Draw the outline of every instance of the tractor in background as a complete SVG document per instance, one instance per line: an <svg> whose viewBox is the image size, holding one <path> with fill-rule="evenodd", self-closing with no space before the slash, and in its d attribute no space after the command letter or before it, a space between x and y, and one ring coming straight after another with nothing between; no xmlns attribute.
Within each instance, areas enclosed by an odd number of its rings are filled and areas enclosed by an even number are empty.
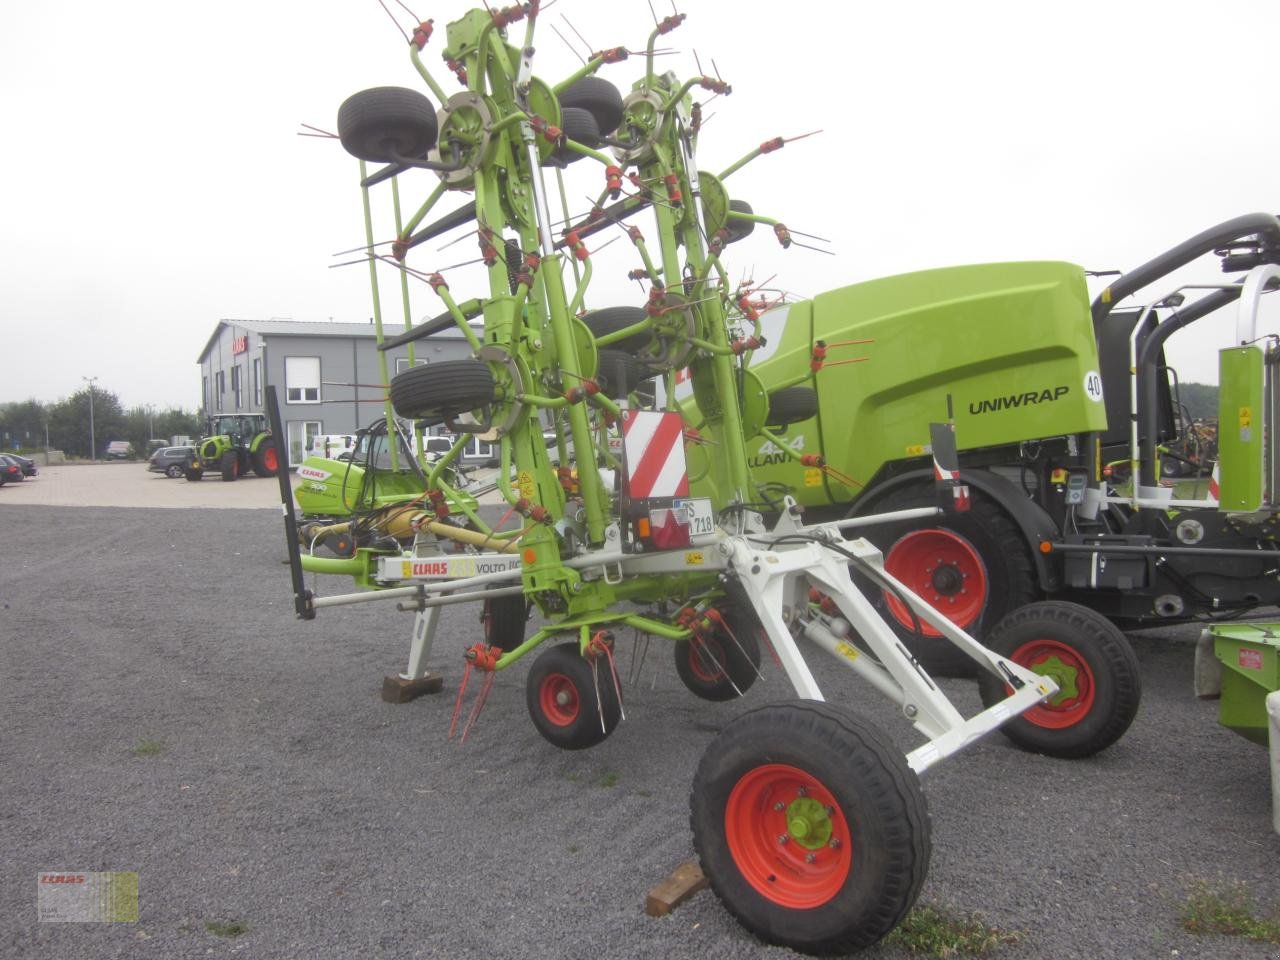
<svg viewBox="0 0 1280 960"><path fill-rule="evenodd" d="M280 464L277 444L267 425L266 416L262 414L227 414L209 417L206 432L196 443L196 453L185 470L185 478L192 482L202 480L206 470L218 470L223 481L230 482L238 479L250 470L259 477L273 477L278 473Z"/></svg>

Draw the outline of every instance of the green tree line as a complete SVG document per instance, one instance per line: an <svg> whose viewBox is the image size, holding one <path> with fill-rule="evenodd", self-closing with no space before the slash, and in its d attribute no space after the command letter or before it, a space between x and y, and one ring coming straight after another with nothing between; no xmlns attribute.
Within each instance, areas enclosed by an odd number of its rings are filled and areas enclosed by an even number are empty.
<svg viewBox="0 0 1280 960"><path fill-rule="evenodd" d="M1187 408L1192 420L1213 419L1218 418L1218 386L1213 384L1189 383L1181 383L1178 388L1178 394L1181 404Z"/></svg>
<svg viewBox="0 0 1280 960"><path fill-rule="evenodd" d="M90 451L90 388L85 388L55 403L47 404L33 399L0 404L0 437L4 449L44 450L47 435L49 448L62 450L69 456L90 457L94 451ZM170 436L184 435L196 438L202 431L202 421L198 413L175 408L162 409L140 405L124 410L117 395L109 390L95 387L92 391L93 433L97 456L101 457L109 441L128 440L137 456L145 456L151 438L162 439L167 446Z"/></svg>

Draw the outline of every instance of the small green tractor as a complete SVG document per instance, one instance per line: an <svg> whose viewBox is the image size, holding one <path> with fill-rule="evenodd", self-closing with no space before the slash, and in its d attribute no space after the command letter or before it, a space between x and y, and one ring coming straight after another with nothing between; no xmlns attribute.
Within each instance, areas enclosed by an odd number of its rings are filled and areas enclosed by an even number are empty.
<svg viewBox="0 0 1280 960"><path fill-rule="evenodd" d="M196 444L196 452L185 471L186 480L200 481L207 470L218 470L223 481L234 481L251 469L258 477L273 477L278 473L280 464L277 444L267 426L266 416L262 414L226 414L208 418L206 433Z"/></svg>

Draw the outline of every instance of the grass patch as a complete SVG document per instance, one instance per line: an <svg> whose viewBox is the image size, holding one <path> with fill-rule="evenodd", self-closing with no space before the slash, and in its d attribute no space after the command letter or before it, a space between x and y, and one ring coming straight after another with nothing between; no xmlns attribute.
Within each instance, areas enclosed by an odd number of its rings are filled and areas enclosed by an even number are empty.
<svg viewBox="0 0 1280 960"><path fill-rule="evenodd" d="M1280 944L1280 909L1272 908L1269 918L1258 915L1246 885L1241 881L1228 884L1223 882L1213 885L1202 882L1190 894L1180 910L1179 923L1187 931L1194 934L1213 934L1244 937L1251 940Z"/></svg>
<svg viewBox="0 0 1280 960"><path fill-rule="evenodd" d="M938 905L920 904L911 910L900 925L887 936L884 942L902 947L914 954L933 957L982 956L1002 945L1017 943L1019 937L1018 933L997 929L976 913L959 913Z"/></svg>
<svg viewBox="0 0 1280 960"><path fill-rule="evenodd" d="M242 920L231 920L227 921L217 920L205 920L204 925L205 929L217 936L229 938L236 938L248 932L250 928L249 922Z"/></svg>
<svg viewBox="0 0 1280 960"><path fill-rule="evenodd" d="M138 757L146 757L161 755L165 749L165 745L164 741L153 739L143 739L133 749L133 754Z"/></svg>
<svg viewBox="0 0 1280 960"><path fill-rule="evenodd" d="M602 788L610 788L616 785L618 781L618 774L612 771L608 771L602 775L597 785Z"/></svg>

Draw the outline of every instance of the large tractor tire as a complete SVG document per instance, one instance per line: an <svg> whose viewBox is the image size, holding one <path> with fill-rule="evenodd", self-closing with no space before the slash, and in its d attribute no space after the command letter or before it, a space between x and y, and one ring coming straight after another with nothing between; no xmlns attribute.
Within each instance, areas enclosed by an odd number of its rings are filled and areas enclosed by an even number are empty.
<svg viewBox="0 0 1280 960"><path fill-rule="evenodd" d="M566 750L584 749L602 742L619 723L621 708L608 662L601 658L593 663L580 656L578 643L568 642L546 649L537 657L529 671L526 684L526 700L531 717L538 732L553 745Z"/></svg>
<svg viewBox="0 0 1280 960"><path fill-rule="evenodd" d="M220 460L219 465L221 479L225 482L231 482L236 480L240 477L241 467L239 456L236 450L229 450L224 452Z"/></svg>
<svg viewBox="0 0 1280 960"><path fill-rule="evenodd" d="M449 420L492 403L497 395L493 374L485 362L473 359L437 362L413 367L393 377L390 386L390 398L397 414L408 419L422 420L429 425Z"/></svg>
<svg viewBox="0 0 1280 960"><path fill-rule="evenodd" d="M273 438L267 438L261 442L257 449L251 453L251 463L253 472L259 477L265 478L277 476L279 469L279 457L277 447Z"/></svg>
<svg viewBox="0 0 1280 960"><path fill-rule="evenodd" d="M1060 692L1000 727L1003 734L1024 749L1054 757L1073 758L1092 756L1119 740L1135 718L1141 698L1141 682L1137 658L1123 633L1101 614L1074 603L1047 600L1014 610L992 629L986 643L992 650L1037 673L1054 678ZM1002 680L984 671L979 682L981 698L990 707L1013 692Z"/></svg>
<svg viewBox="0 0 1280 960"><path fill-rule="evenodd" d="M1010 611L1040 598L1032 557L1019 527L992 499L974 489L968 513L946 515L933 520L905 521L867 527L863 535L883 551L885 570L979 641L987 631ZM976 676L977 663L957 648L934 627L917 618L897 595L876 588L872 598L881 614L927 671L938 676ZM873 513L938 506L932 485L907 488L877 502Z"/></svg>
<svg viewBox="0 0 1280 960"><path fill-rule="evenodd" d="M378 87L356 93L343 102L338 111L337 124L340 142L348 153L361 160L377 163L393 163L397 157L416 159L425 157L437 140L437 116L434 107L424 95L413 89L397 87Z"/></svg>
<svg viewBox="0 0 1280 960"><path fill-rule="evenodd" d="M874 725L831 703L797 701L760 707L732 721L707 747L698 766L691 794L691 823L694 845L711 886L730 913L761 939L809 954L843 954L873 945L891 931L911 908L924 881L931 853L930 824L924 794L900 750Z"/></svg>

